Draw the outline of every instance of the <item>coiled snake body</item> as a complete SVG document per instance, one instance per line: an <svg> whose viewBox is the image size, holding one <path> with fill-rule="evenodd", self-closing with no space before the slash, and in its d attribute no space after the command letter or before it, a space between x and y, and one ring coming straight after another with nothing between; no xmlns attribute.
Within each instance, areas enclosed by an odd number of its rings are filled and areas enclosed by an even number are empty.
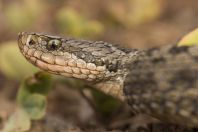
<svg viewBox="0 0 198 132"><path fill-rule="evenodd" d="M160 48L156 48L145 51L137 51L139 50L121 48L102 41L94 41L80 40L69 38L64 38L42 34L34 33L28 33L24 32L19 34L18 43L20 50L27 60L36 66L51 73L58 74L68 77L72 77L84 80L93 85L98 89L104 92L122 100L127 101L133 111L139 113L145 113L165 121L178 124L185 124L185 125L198 127L198 46L184 47L168 46Z"/></svg>

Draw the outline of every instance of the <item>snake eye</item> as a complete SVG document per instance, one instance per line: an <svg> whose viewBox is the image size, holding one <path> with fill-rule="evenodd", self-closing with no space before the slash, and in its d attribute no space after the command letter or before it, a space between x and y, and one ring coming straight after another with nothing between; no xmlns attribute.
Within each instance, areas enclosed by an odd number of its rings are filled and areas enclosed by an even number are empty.
<svg viewBox="0 0 198 132"><path fill-rule="evenodd" d="M50 40L47 45L47 49L50 50L57 50L61 45L61 41L56 39L52 40Z"/></svg>

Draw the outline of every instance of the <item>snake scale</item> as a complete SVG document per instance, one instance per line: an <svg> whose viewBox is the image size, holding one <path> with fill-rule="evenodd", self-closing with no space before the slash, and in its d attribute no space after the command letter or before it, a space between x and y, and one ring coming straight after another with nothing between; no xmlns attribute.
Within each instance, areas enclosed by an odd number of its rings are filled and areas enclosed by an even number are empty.
<svg viewBox="0 0 198 132"><path fill-rule="evenodd" d="M188 46L176 47L175 45L171 45L159 48L154 48L143 51L132 49L123 48L101 41L92 41L69 38L65 38L44 34L21 32L18 37L18 44L21 52L29 62L30 62L41 69L51 73L81 79L94 86L105 93L113 96L127 102L130 106L131 110L137 113L144 113L153 116L160 120L172 123L185 125L189 126L198 127L198 46L194 46L186 47Z"/></svg>

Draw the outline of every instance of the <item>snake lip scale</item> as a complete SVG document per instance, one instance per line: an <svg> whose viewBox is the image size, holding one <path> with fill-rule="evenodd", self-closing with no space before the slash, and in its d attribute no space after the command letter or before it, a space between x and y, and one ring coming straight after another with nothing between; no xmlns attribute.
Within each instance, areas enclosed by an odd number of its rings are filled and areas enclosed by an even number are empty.
<svg viewBox="0 0 198 132"><path fill-rule="evenodd" d="M86 81L105 93L113 96L127 102L129 104L132 111L138 113L145 113L166 122L185 125L192 127L198 127L198 46L186 46L178 47L174 45L170 45L158 48L149 49L144 51L133 49L122 48L102 41L92 41L70 38L66 38L44 34L23 32L18 34L18 43L20 51L29 62L43 70L51 73L79 79Z"/></svg>

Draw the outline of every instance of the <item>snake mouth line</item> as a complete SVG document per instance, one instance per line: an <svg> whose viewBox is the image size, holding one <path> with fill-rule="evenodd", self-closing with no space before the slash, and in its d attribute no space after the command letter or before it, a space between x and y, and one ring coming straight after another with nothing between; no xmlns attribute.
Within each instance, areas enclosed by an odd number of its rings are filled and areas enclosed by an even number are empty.
<svg viewBox="0 0 198 132"><path fill-rule="evenodd" d="M28 46L24 46L21 50L22 53L28 61L35 65L41 69L51 73L56 74L62 75L68 77L72 77L89 81L98 81L104 79L106 70L106 67L104 66L95 66L95 65L91 63L87 63L80 59L75 58L77 57L65 58L65 56L56 56L50 53L45 53L41 51L34 48L29 48Z"/></svg>

